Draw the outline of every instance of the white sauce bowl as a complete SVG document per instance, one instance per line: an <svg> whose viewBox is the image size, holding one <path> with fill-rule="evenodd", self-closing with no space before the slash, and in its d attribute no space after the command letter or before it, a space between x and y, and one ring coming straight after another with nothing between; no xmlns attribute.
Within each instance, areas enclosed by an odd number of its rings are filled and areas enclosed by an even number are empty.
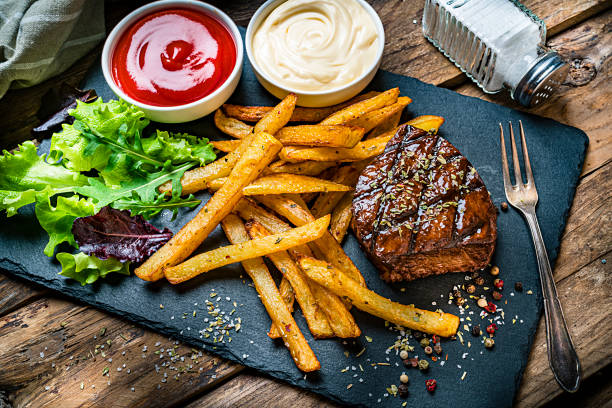
<svg viewBox="0 0 612 408"><path fill-rule="evenodd" d="M283 98L290 93L294 93L298 96L297 104L306 107L323 107L340 103L358 94L371 82L381 63L385 41L384 29L381 21L375 10L365 0L356 0L373 20L378 36L378 51L374 60L371 65L360 77L341 87L326 91L299 91L279 83L268 76L258 65L254 57L256 50L252 49L253 36L262 23L272 11L287 0L268 0L257 10L251 19L247 28L245 43L247 55L257 79L263 87L279 99Z"/></svg>
<svg viewBox="0 0 612 408"><path fill-rule="evenodd" d="M141 7L129 14L118 23L108 36L105 42L101 59L103 75L110 88L120 98L142 109L147 117L153 121L165 123L180 123L195 120L207 115L214 111L227 101L236 88L241 77L243 62L243 42L238 28L231 18L217 8L206 3L193 0L161 0ZM233 38L236 49L236 65L227 79L219 88L203 98L187 104L175 106L154 106L135 100L125 93L115 82L112 76L112 56L117 43L126 30L138 20L151 13L172 8L182 8L202 12L215 18L227 28Z"/></svg>

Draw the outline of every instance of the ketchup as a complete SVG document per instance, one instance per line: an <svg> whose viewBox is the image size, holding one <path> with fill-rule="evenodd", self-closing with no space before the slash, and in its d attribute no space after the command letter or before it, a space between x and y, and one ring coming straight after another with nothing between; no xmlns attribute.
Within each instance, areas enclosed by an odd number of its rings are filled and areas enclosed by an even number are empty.
<svg viewBox="0 0 612 408"><path fill-rule="evenodd" d="M134 24L120 37L112 56L112 75L116 83L125 93L137 101L156 106L175 106L189 103L200 99L210 94L222 85L230 75L236 64L236 49L234 41L228 29L214 18L201 12L178 8L156 12L146 16Z"/></svg>

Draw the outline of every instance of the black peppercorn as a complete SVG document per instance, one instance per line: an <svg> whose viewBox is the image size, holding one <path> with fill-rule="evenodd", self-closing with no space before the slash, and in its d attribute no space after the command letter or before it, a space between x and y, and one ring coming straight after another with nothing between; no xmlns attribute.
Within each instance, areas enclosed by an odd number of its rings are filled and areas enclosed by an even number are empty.
<svg viewBox="0 0 612 408"><path fill-rule="evenodd" d="M484 284L484 278L483 278L480 276L477 277L473 280L476 285L481 286Z"/></svg>
<svg viewBox="0 0 612 408"><path fill-rule="evenodd" d="M472 328L472 335L476 337L480 336L481 334L481 330L479 325L474 325Z"/></svg>
<svg viewBox="0 0 612 408"><path fill-rule="evenodd" d="M398 392L400 397L403 398L407 398L409 394L408 385L406 384L400 384L398 387Z"/></svg>
<svg viewBox="0 0 612 408"><path fill-rule="evenodd" d="M523 290L523 286L522 282L516 282L515 285L515 290L519 292L522 292Z"/></svg>
<svg viewBox="0 0 612 408"><path fill-rule="evenodd" d="M478 272L474 272L471 274L471 278L474 279L478 278L480 276Z"/></svg>
<svg viewBox="0 0 612 408"><path fill-rule="evenodd" d="M506 202L502 202L501 205L501 210L505 212L508 210L508 204Z"/></svg>
<svg viewBox="0 0 612 408"><path fill-rule="evenodd" d="M458 290L454 290L452 294L452 295L454 298L458 298L462 296L461 292Z"/></svg>

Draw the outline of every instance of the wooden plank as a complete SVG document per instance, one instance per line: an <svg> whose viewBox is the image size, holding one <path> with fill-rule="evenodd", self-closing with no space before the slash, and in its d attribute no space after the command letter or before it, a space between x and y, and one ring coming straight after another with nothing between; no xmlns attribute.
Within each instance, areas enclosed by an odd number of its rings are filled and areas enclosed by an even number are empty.
<svg viewBox="0 0 612 408"><path fill-rule="evenodd" d="M382 68L396 73L415 77L426 82L447 87L457 85L468 80L458 69L431 44L424 37L422 33L422 25L423 1L381 0L370 1L384 23L386 38L385 51L382 63ZM524 0L523 4L532 10L546 22L548 36L552 35L597 13L609 5L609 1L603 0Z"/></svg>
<svg viewBox="0 0 612 408"><path fill-rule="evenodd" d="M566 124L578 127L586 132L589 137L590 142L583 170L584 175L600 167L612 159L612 139L610 135L612 120L610 113L610 105L612 97L612 32L609 25L612 18L612 10L609 10L551 39L550 43L566 60L570 61L572 68L568 78L559 91L550 102L535 109L526 109L519 106L505 93L494 95L486 95L475 85L466 83L455 90L460 93L499 103L532 113L554 119Z"/></svg>
<svg viewBox="0 0 612 408"><path fill-rule="evenodd" d="M45 290L28 283L9 277L0 273L0 316L17 309L21 307L35 299L40 297L47 293Z"/></svg>
<svg viewBox="0 0 612 408"><path fill-rule="evenodd" d="M103 406L140 407L164 407L170 404L178 404L242 370L241 366L179 344L162 336L135 326L91 308L55 299L41 299L0 319L0 389L11 390L11 399L14 407L38 406L85 407Z"/></svg>

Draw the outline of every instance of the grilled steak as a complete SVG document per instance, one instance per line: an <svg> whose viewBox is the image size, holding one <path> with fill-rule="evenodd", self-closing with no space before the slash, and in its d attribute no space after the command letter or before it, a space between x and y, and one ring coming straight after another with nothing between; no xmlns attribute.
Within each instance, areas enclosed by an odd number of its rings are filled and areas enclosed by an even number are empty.
<svg viewBox="0 0 612 408"><path fill-rule="evenodd" d="M411 280L431 275L462 271L474 271L485 267L489 262L495 247L496 233L496 212L486 187L473 166L453 145L440 136L407 125L400 128L387 145L383 153L376 158L363 170L356 187L353 202L353 228L358 240L372 262L379 268L382 278L387 281Z"/></svg>

